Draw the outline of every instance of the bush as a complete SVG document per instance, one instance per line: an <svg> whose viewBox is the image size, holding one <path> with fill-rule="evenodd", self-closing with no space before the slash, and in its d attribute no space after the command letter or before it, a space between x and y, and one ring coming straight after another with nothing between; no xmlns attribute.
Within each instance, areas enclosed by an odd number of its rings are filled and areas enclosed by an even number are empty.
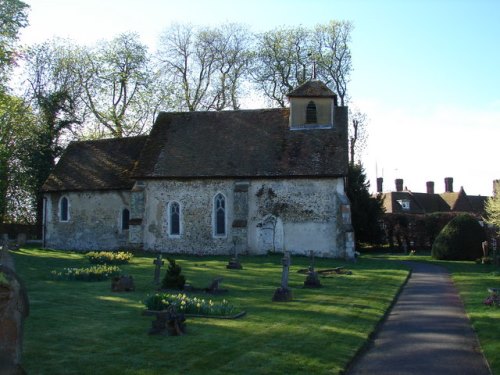
<svg viewBox="0 0 500 375"><path fill-rule="evenodd" d="M68 280L91 281L101 281L106 280L112 277L120 275L121 271L119 267L115 266L103 265L97 265L86 268L64 268L62 272L54 271L51 272L54 278L62 280Z"/></svg>
<svg viewBox="0 0 500 375"><path fill-rule="evenodd" d="M162 282L162 288L167 289L174 289L183 290L185 283L185 277L181 274L182 270L180 266L176 264L175 260L171 258L167 258L169 265L165 276Z"/></svg>
<svg viewBox="0 0 500 375"><path fill-rule="evenodd" d="M447 224L438 235L432 247L432 258L442 260L475 260L482 257L482 243L486 238L484 230L475 218L467 214L461 214L456 217Z"/></svg>
<svg viewBox="0 0 500 375"><path fill-rule="evenodd" d="M109 252L103 251L101 252L90 252L86 254L90 262L94 264L127 264L133 256L130 252Z"/></svg>

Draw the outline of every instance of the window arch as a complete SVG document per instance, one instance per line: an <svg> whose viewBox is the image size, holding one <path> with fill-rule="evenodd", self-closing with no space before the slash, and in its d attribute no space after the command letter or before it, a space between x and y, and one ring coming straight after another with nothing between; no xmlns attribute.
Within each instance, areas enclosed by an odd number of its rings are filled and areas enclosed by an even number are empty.
<svg viewBox="0 0 500 375"><path fill-rule="evenodd" d="M306 108L306 123L317 123L317 111L316 104L313 102L315 101L309 101L309 102Z"/></svg>
<svg viewBox="0 0 500 375"><path fill-rule="evenodd" d="M129 228L130 215L130 211L126 208L122 210L121 225L121 229L124 230L128 230Z"/></svg>
<svg viewBox="0 0 500 375"><path fill-rule="evenodd" d="M226 200L223 194L219 193L214 197L213 214L214 237L222 237L226 235Z"/></svg>
<svg viewBox="0 0 500 375"><path fill-rule="evenodd" d="M63 196L61 198L59 202L59 219L61 222L65 222L69 221L69 201L67 197Z"/></svg>
<svg viewBox="0 0 500 375"><path fill-rule="evenodd" d="M179 203L175 201L171 201L168 206L168 232L169 236L181 236L181 208Z"/></svg>

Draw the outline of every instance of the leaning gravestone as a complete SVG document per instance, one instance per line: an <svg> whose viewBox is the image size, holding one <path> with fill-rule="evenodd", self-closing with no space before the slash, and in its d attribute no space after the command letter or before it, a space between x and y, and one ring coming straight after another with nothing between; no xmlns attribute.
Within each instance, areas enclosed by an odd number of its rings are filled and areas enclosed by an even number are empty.
<svg viewBox="0 0 500 375"><path fill-rule="evenodd" d="M21 374L25 373L21 366L22 345L24 320L29 314L29 303L25 287L14 271L13 262L8 253L7 246L4 246L1 252L0 277L0 374L5 375Z"/></svg>
<svg viewBox="0 0 500 375"><path fill-rule="evenodd" d="M291 264L290 256L289 252L285 252L284 256L282 259L283 270L282 271L281 287L277 288L273 296L272 301L277 302L287 302L292 300L292 291L288 288L288 284L289 268Z"/></svg>

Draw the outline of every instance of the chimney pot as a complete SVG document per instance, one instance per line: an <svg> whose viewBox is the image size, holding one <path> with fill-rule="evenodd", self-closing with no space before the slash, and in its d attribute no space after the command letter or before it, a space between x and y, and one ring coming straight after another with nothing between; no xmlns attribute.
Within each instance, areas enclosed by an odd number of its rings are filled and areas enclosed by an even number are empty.
<svg viewBox="0 0 500 375"><path fill-rule="evenodd" d="M444 179L445 183L445 192L453 192L453 178L451 177L447 177Z"/></svg>
<svg viewBox="0 0 500 375"><path fill-rule="evenodd" d="M383 191L383 179L382 177L378 177L377 180L377 191L378 193L382 193Z"/></svg>
<svg viewBox="0 0 500 375"><path fill-rule="evenodd" d="M427 181L426 184L427 190L427 194L434 194L434 182L432 181Z"/></svg>
<svg viewBox="0 0 500 375"><path fill-rule="evenodd" d="M403 191L403 179L396 179L395 182L396 187L396 191L399 192Z"/></svg>

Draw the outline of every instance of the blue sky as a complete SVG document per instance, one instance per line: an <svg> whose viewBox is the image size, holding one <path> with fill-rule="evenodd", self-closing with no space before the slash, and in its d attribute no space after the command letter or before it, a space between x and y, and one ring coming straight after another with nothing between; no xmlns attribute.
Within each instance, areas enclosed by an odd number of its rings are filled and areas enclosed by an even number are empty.
<svg viewBox="0 0 500 375"><path fill-rule="evenodd" d="M53 36L67 37L81 43L92 43L100 39L110 39L123 31L137 31L144 42L154 50L159 33L172 22L214 25L226 22L246 23L253 31L265 31L281 25L299 25L310 26L332 20L351 20L355 26L352 35L353 70L349 89L353 105L367 113L370 120L368 127L369 139L363 162L373 190L376 176L384 177L384 190L394 190L394 179L403 178L409 190L425 192L425 181L435 181L437 193L444 191L444 177L453 177L455 191L462 186L468 194L491 195L493 179L500 179L500 47L500 0L403 0L398 1L338 0L255 0L251 1L201 0L95 0L79 1L57 0L24 0L31 6L29 27L23 31L21 41L26 44L41 42Z"/></svg>

